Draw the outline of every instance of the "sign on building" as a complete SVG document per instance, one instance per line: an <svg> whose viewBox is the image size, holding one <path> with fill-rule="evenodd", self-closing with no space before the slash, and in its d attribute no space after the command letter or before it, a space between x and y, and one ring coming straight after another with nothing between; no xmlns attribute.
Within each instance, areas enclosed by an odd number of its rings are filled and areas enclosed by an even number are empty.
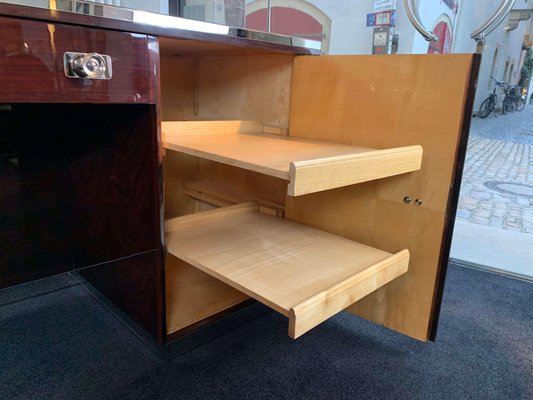
<svg viewBox="0 0 533 400"><path fill-rule="evenodd" d="M366 25L367 27L384 26L395 26L395 11L393 10L391 11L379 12L367 14L367 18Z"/></svg>
<svg viewBox="0 0 533 400"><path fill-rule="evenodd" d="M374 12L379 12L392 10L396 9L396 0L374 0Z"/></svg>

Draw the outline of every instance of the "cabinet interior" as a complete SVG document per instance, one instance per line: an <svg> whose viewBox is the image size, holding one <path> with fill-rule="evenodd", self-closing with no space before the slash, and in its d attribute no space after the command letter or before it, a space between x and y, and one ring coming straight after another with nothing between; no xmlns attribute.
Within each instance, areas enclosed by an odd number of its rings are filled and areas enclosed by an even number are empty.
<svg viewBox="0 0 533 400"><path fill-rule="evenodd" d="M467 96L472 58L464 54L437 60L436 56L399 56L395 58L363 56L332 56L322 57L263 54L226 54L222 50L176 57L166 55L161 58L161 111L164 143L165 220L170 220L194 214L211 215L213 209L251 201L258 203L260 213L296 222L393 255L408 249L409 271L395 274L393 280L369 295L355 296L350 303L339 303L349 311L421 340L426 340L433 319L435 294L441 264L443 235L459 136L462 128L464 103L456 100ZM386 174L300 195L290 190L290 171L268 173L235 156L233 139L255 134L261 138L272 137L284 145L291 140L307 142L324 141L337 145L378 150L402 148L410 150L409 167L397 174ZM175 335L245 300L243 293L268 304L261 293L245 288L238 281L219 275L215 268L174 249L168 243L166 268L167 334ZM200 276L201 285L181 283L178 288L171 284L177 274L186 275ZM217 148L216 141L224 135L236 135L229 142L227 154ZM291 307L285 306L276 310L288 315L293 337L299 337L290 318ZM195 310L188 315L182 310L188 307L178 298L187 298ZM421 199L423 206L404 203L405 196ZM444 113L436 114L438 103L451 104ZM196 240L196 236L183 235L183 241ZM381 165L391 165L391 160L386 160ZM215 149L206 149L205 143Z"/></svg>
<svg viewBox="0 0 533 400"><path fill-rule="evenodd" d="M172 53L169 44L165 43L161 65L161 112L163 124L167 121L191 122L189 129L194 129L196 121L221 121L226 120L253 121L275 135L286 135L289 123L290 89L293 55L256 54L235 56L233 50L224 55L217 49L217 56L205 56L205 51L197 57L188 52L186 57L164 56ZM165 150L164 164L165 200L165 220L247 201L256 201L262 206L264 211L283 216L287 191L287 182L281 178L270 176L181 152ZM166 262L167 334L171 335L189 331L191 326L200 325L206 320L246 300L248 296L167 253ZM170 282L177 282L177 275L180 280L179 286ZM215 50L211 49L207 54L212 55ZM234 127L228 127L228 132L232 132ZM214 128L220 130L221 123ZM190 306L183 302L187 298Z"/></svg>

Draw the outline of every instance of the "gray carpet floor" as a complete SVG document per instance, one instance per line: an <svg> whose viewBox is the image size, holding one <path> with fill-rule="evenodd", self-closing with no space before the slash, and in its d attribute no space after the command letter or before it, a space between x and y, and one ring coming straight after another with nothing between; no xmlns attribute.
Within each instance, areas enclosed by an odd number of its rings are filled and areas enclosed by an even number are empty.
<svg viewBox="0 0 533 400"><path fill-rule="evenodd" d="M177 343L165 357L122 323L72 278L65 275L0 291L0 399L9 399L413 399L533 399L533 284L470 269L450 265L437 341L433 343L421 343L343 312L295 341L287 337L287 319L258 304Z"/></svg>

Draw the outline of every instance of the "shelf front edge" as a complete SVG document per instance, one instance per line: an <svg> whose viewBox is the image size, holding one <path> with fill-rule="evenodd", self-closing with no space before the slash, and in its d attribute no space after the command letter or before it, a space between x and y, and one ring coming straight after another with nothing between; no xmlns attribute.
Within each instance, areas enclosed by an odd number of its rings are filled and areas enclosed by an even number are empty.
<svg viewBox="0 0 533 400"><path fill-rule="evenodd" d="M405 249L368 268L361 272L348 278L334 286L314 296L291 308L289 314L289 337L295 339L362 298L383 286L401 275L407 272L410 256L409 250Z"/></svg>
<svg viewBox="0 0 533 400"><path fill-rule="evenodd" d="M289 169L290 183L288 189L288 196L298 196L350 185L419 170L421 166L423 150L421 146L415 145L348 155L305 161L291 162Z"/></svg>

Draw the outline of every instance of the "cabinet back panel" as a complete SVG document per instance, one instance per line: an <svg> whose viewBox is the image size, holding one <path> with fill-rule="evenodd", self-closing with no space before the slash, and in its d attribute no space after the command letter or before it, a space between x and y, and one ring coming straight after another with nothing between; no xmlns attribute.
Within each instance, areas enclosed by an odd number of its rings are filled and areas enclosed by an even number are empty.
<svg viewBox="0 0 533 400"><path fill-rule="evenodd" d="M282 55L272 56L183 59L175 57L161 57L162 120L226 120L231 119L256 120L268 126L287 128L289 123L290 87L293 56Z"/></svg>
<svg viewBox="0 0 533 400"><path fill-rule="evenodd" d="M296 57L293 74L290 130L291 136L334 141L352 145L382 148L420 144L424 152L421 171L348 187L289 199L285 210L287 217L390 252L408 248L412 256L408 273L350 307L349 311L421 340L428 339L438 305L439 280L442 263L447 261L448 254L442 248L448 217L453 218L455 211L450 188L455 178L457 163L462 163L458 142L470 116L464 114L474 100L468 92L477 71L477 59L470 55L401 55L397 56L350 56ZM408 205L403 202L406 195L414 200ZM422 199L423 205L415 206L414 199Z"/></svg>

